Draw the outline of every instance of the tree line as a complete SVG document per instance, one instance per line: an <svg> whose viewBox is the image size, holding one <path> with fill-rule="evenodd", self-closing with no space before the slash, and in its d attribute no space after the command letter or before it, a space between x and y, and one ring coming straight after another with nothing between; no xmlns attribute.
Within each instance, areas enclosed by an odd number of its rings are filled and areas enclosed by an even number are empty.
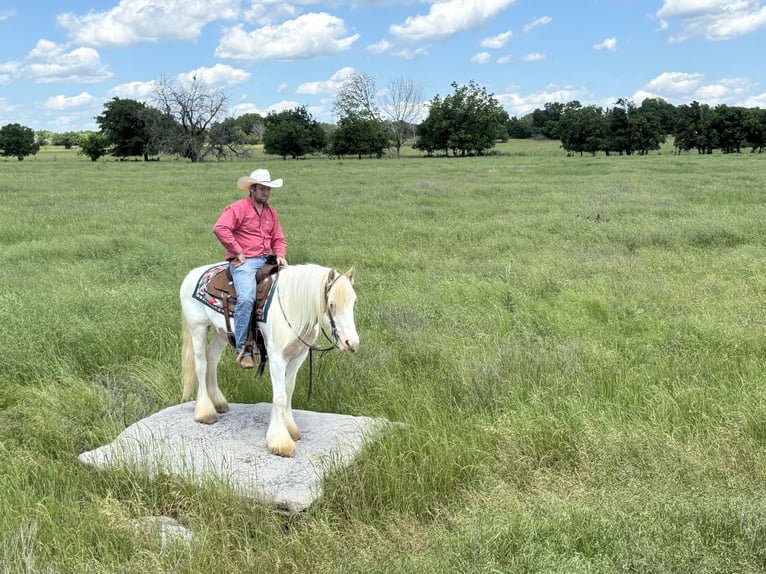
<svg viewBox="0 0 766 574"><path fill-rule="evenodd" d="M510 117L493 95L473 81L465 85L451 84L453 91L443 97L437 94L426 106L427 116L417 124L423 110L421 89L416 82L401 77L379 91L371 75L353 73L339 90L334 102L334 112L339 118L336 124L319 123L304 106L265 115L250 113L234 118L225 116L229 96L196 80L185 86L164 78L157 84L148 103L116 97L104 104L103 112L95 118L99 132L36 133L16 123L0 127L0 154L20 159L35 153L46 143L74 147L94 161L107 154L122 159L139 157L146 161L164 154L176 155L194 162L248 156L253 145L262 144L264 153L295 159L320 152L334 158L397 156L406 143L428 156L440 154L457 157L488 154L497 142L515 138L542 138L558 140L567 154L645 154L658 149L672 135L676 151L739 153L744 147L760 153L766 144L766 110L719 105L714 107L696 102L678 107L658 98L645 98L640 105L621 98L610 108L583 105L578 101L551 103L522 117Z"/></svg>

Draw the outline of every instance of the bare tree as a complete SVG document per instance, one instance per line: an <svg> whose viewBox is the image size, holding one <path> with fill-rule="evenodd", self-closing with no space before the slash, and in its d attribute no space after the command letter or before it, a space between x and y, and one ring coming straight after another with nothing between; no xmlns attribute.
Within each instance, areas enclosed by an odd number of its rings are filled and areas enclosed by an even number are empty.
<svg viewBox="0 0 766 574"><path fill-rule="evenodd" d="M385 118L390 124L390 130L393 136L392 140L398 156L402 145L413 130L414 124L422 110L422 87L411 79L400 77L389 82L387 91L383 95L381 108Z"/></svg>
<svg viewBox="0 0 766 574"><path fill-rule="evenodd" d="M164 120L155 135L162 150L178 154L195 162L203 160L211 150L207 145L208 130L215 121L226 112L227 96L219 90L214 90L198 80L195 75L190 85L186 86L163 77L153 91L152 100L154 106L162 113Z"/></svg>

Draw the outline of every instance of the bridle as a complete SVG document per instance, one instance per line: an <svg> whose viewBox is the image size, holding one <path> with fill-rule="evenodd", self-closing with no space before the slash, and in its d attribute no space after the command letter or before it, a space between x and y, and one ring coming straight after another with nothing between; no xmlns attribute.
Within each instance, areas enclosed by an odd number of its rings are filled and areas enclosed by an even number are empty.
<svg viewBox="0 0 766 574"><path fill-rule="evenodd" d="M315 344L310 344L298 333L289 320L284 309L281 299L278 281L276 289L277 300L284 319L295 337L307 347L309 351L309 378L308 399L312 397L313 379L313 352L316 351L323 354L337 348L338 336L337 326L332 311L329 299L330 291L341 275L339 273L334 279L326 284L324 288L324 307L331 329L331 336L328 336L323 327L320 325L321 332L330 343L328 347L320 347Z"/></svg>

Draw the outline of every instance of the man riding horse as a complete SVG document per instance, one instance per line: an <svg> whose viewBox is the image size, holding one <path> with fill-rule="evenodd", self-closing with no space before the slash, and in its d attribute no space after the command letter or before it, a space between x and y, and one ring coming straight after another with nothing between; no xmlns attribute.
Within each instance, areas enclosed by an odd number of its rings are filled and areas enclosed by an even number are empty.
<svg viewBox="0 0 766 574"><path fill-rule="evenodd" d="M255 367L251 348L246 346L256 294L256 273L264 264L269 253L276 255L278 266L287 266L286 255L286 242L276 211L268 202L272 188L282 187L283 179L271 179L268 169L257 169L248 176L239 177L236 186L243 191L248 191L249 195L225 207L213 228L213 232L226 250L226 255L237 296L234 314L234 333L236 342L237 364L242 368L248 369Z"/></svg>

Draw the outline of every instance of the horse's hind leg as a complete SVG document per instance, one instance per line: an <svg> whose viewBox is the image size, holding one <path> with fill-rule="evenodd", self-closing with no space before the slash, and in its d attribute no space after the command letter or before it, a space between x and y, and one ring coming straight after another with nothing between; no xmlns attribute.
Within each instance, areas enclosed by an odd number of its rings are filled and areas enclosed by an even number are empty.
<svg viewBox="0 0 766 574"><path fill-rule="evenodd" d="M197 326L190 329L195 362L195 371L197 379L197 389L194 413L194 421L207 424L212 424L217 420L216 409L207 391L207 362L206 343L208 330L208 326Z"/></svg>
<svg viewBox="0 0 766 574"><path fill-rule="evenodd" d="M214 333L211 341L207 349L207 370L206 381L207 393L211 400L217 413L225 413L229 411L229 406L227 401L220 389L217 382L217 368L222 354L227 345L226 339Z"/></svg>

